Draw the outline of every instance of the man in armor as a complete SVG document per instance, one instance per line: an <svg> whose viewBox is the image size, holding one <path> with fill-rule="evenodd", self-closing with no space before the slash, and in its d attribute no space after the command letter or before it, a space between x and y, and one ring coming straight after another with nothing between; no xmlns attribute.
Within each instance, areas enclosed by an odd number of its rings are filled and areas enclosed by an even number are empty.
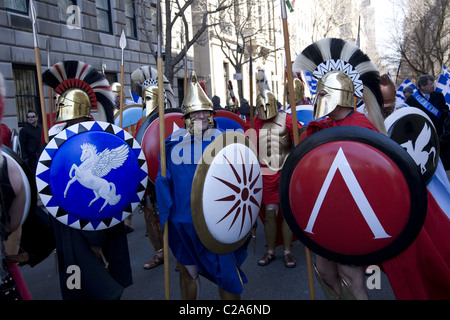
<svg viewBox="0 0 450 320"><path fill-rule="evenodd" d="M61 293L64 300L81 299L120 299L124 289L133 283L126 234L123 222L107 229L95 231L86 231L73 228L62 223L52 216L48 215L50 227L48 231L53 233L58 261ZM53 126L49 136L52 138L61 131L73 124L92 120L91 109L96 108L101 120L113 123L114 96L105 77L90 65L79 61L64 61L56 64L42 74L44 83L52 87L58 95L57 104L57 120L61 124ZM70 290L66 284L71 273L67 273L68 267L73 265L79 266L81 274L81 289ZM27 236L24 232L23 237Z"/></svg>
<svg viewBox="0 0 450 320"><path fill-rule="evenodd" d="M121 84L118 82L113 82L111 85L111 89L115 97L115 113L119 111L120 105L120 95L122 91L124 98L124 106L134 104L134 102L128 99L125 99L125 95L123 92L123 90Z"/></svg>
<svg viewBox="0 0 450 320"><path fill-rule="evenodd" d="M310 122L306 129L306 136L310 136L316 132L331 127L346 125L360 126L377 131L381 131L368 119L378 119L377 123L382 125L380 109L381 95L379 78L377 69L363 53L358 49L351 50L353 59L345 58L340 55L346 41L338 39L323 39L309 46L297 57L293 67L294 72L305 70L312 72L316 70L323 70L322 74L316 74L319 79L316 86L317 94L314 103L313 115L315 119L325 118L321 120ZM344 265L324 258L316 254L315 272L326 296L333 299L346 299L350 298L368 299L365 283L364 267ZM359 77L351 77L341 70L350 69L359 71L358 65L364 62L369 62L365 71L367 75L372 75L372 81L364 84L364 91L365 105L371 116L367 117L356 110L356 87L361 87L363 84L358 81ZM315 49L325 54L331 52L335 45L335 49L333 58L334 63L329 63L325 58L317 64L321 57L315 55ZM339 65L340 69L332 66ZM352 65L346 61L353 61Z"/></svg>
<svg viewBox="0 0 450 320"><path fill-rule="evenodd" d="M185 127L174 132L166 141L167 170L166 177L162 175L161 168L156 179L156 192L161 224L168 223L168 231L170 248L177 260L180 274L180 286L182 299L197 299L200 287L199 274L219 285L220 299L238 299L243 290L243 285L247 280L240 267L247 255L245 248L241 247L229 254L216 254L207 249L201 241L194 226L191 211L191 187L198 161L195 150L204 150L222 130L218 130L213 119L213 104L199 85L194 71L190 78L182 107L185 121ZM188 156L183 152L182 161L180 161L180 148L192 150Z"/></svg>
<svg viewBox="0 0 450 320"><path fill-rule="evenodd" d="M158 77L157 70L149 66L142 66L134 71L131 75L132 86L135 86L135 92L139 92L142 98L142 106L145 111L145 117L149 117L158 111L159 99L164 99L165 107L170 107L175 105L174 95L171 86L164 76L164 97L159 97L158 92ZM155 187L153 183L149 183L143 201L142 205L144 209L144 218L146 222L146 231L154 250L154 255L149 261L144 264L143 268L147 270L154 268L164 263L164 252L159 214L156 205Z"/></svg>
<svg viewBox="0 0 450 320"><path fill-rule="evenodd" d="M262 258L258 261L258 265L265 266L271 263L275 258L275 249L277 242L277 225L281 224L281 230L284 249L284 262L285 266L291 268L296 266L296 262L291 252L291 247L293 238L293 234L285 220L279 216L279 194L278 189L281 170L285 161L293 146L293 130L300 130L302 127L300 123L294 128L292 122L292 118L290 114L278 111L278 106L276 96L268 89L267 80L263 70L258 70L256 79L259 93L257 97L256 106L257 116L254 120L254 128L256 135L259 160L263 171L263 202L265 206L264 226L267 246L267 251ZM250 129L250 124L247 124L246 130Z"/></svg>

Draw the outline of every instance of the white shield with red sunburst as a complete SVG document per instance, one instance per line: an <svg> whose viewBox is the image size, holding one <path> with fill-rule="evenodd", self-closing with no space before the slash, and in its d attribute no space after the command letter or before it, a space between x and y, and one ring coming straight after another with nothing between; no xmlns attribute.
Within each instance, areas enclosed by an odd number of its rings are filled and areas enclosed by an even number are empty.
<svg viewBox="0 0 450 320"><path fill-rule="evenodd" d="M242 134L238 132L226 132L217 137L205 150L195 172L192 188L191 199L191 208L193 221L198 235L203 244L211 251L218 254L225 254L234 251L245 243L255 223L260 209L262 198L262 179L260 165L258 161L256 149L252 143Z"/></svg>

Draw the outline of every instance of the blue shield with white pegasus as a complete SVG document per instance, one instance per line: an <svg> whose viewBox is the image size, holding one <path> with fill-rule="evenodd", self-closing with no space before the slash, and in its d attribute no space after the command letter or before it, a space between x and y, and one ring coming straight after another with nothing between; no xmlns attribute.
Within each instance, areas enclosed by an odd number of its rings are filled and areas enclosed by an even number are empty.
<svg viewBox="0 0 450 320"><path fill-rule="evenodd" d="M40 197L47 210L59 221L73 228L85 230L99 230L111 227L122 221L132 213L138 206L144 194L147 182L147 167L144 155L139 144L128 132L112 124L99 121L87 121L72 126L62 131L50 141L40 156L36 177L36 181Z"/></svg>

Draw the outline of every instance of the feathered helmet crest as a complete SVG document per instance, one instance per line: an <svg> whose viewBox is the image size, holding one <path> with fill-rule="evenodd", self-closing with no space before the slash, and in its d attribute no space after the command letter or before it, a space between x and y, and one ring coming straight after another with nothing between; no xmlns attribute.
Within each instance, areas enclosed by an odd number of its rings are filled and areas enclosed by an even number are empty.
<svg viewBox="0 0 450 320"><path fill-rule="evenodd" d="M89 107L85 105L81 114L76 110L71 110L72 118L71 116L59 120L66 120L73 119L79 116L89 116L91 109L97 110L99 116L99 120L112 123L114 120L114 95L108 81L105 76L90 65L86 63L78 61L64 61L57 63L43 73L42 77L45 84L53 88L54 92L60 96L68 95L70 92L74 96L83 96L83 103L90 104ZM61 118L61 110L58 108L59 118Z"/></svg>
<svg viewBox="0 0 450 320"><path fill-rule="evenodd" d="M293 65L293 72L309 71L314 77L318 79L317 90L317 95L322 88L326 87L331 91L340 91L342 96L348 94L346 97L340 97L339 102L350 104L343 106L354 107L354 103L348 102L348 98L354 97L363 99L368 111L368 116L371 121L381 132L385 133L383 120L380 109L382 102L382 97L380 87L380 77L379 70L366 54L365 54L355 45L345 40L333 38L325 38L314 43L305 48L302 53L298 55Z"/></svg>
<svg viewBox="0 0 450 320"><path fill-rule="evenodd" d="M150 66L142 66L137 69L131 74L132 90L138 94L143 98L143 105L146 109L146 114L147 116L157 109L158 105L158 73L156 69ZM163 74L163 86L164 100L165 108L176 108L176 103L175 96L172 88L167 78Z"/></svg>

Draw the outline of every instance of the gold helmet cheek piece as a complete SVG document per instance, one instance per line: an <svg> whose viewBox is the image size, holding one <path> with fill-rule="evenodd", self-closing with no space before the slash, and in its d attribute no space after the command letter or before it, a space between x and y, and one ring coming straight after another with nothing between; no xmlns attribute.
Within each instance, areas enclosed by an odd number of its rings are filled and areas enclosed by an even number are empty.
<svg viewBox="0 0 450 320"><path fill-rule="evenodd" d="M304 86L300 79L296 78L295 80L294 78L294 94L295 100L296 102L301 101L303 100L304 96Z"/></svg>
<svg viewBox="0 0 450 320"><path fill-rule="evenodd" d="M158 87L156 86L148 86L143 92L143 103L146 110L146 116L148 116L154 112L158 107Z"/></svg>
<svg viewBox="0 0 450 320"><path fill-rule="evenodd" d="M122 88L120 83L116 82L115 82L111 84L111 89L113 93L116 97L121 95L120 94L122 89Z"/></svg>
<svg viewBox="0 0 450 320"><path fill-rule="evenodd" d="M259 118L262 120L267 120L272 118L276 116L278 113L277 98L269 91L264 92L266 93L265 98L262 94L258 95L256 103L256 107L258 114Z"/></svg>
<svg viewBox="0 0 450 320"><path fill-rule="evenodd" d="M88 95L83 90L77 89L70 89L59 96L57 101L58 113L56 122L71 120L83 117L89 117L91 109L91 102Z"/></svg>
<svg viewBox="0 0 450 320"><path fill-rule="evenodd" d="M185 119L185 126L188 131L192 134L195 132L195 116L192 116L192 113L188 114L190 115L185 116L184 121ZM214 118L212 113L211 111L211 115L207 117L208 121L208 128L206 129L210 129L214 127Z"/></svg>
<svg viewBox="0 0 450 320"><path fill-rule="evenodd" d="M344 73L337 71L330 71L319 80L316 87L317 92L318 92L314 102L314 106L313 115L315 119L318 119L328 115L338 106L353 108L353 98L354 86L352 80Z"/></svg>

